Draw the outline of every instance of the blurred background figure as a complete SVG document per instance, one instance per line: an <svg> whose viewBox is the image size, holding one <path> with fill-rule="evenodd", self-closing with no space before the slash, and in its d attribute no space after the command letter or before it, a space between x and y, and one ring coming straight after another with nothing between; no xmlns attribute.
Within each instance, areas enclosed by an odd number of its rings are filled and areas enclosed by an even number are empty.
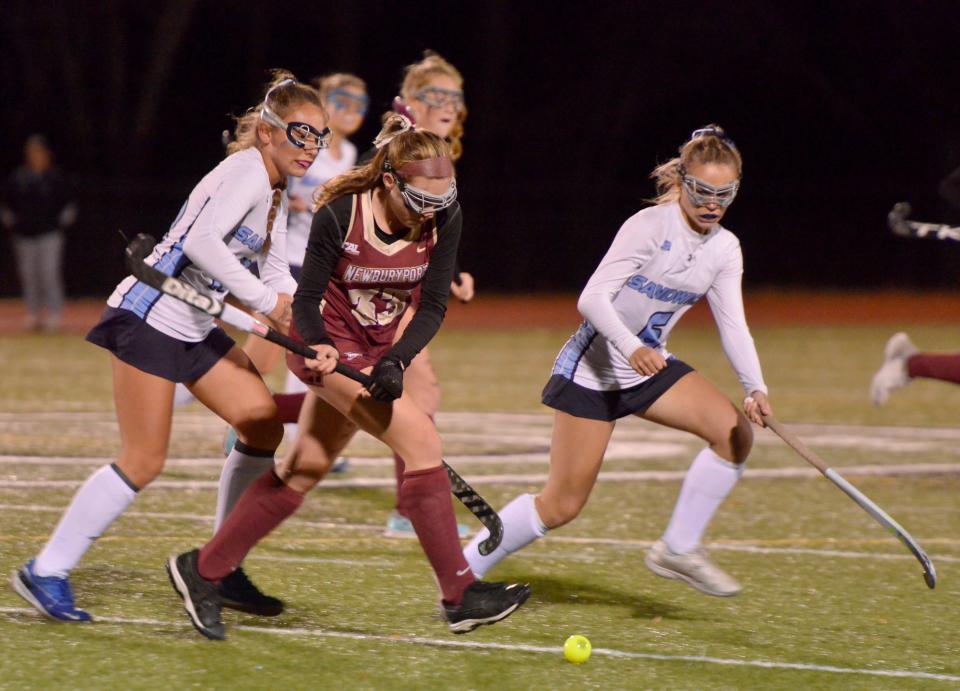
<svg viewBox="0 0 960 691"><path fill-rule="evenodd" d="M13 171L4 188L0 213L0 221L11 234L26 309L25 328L33 330L56 331L60 325L64 296L62 273L62 260L65 232L76 220L77 210L66 177L53 163L53 154L46 137L40 134L31 134L24 143L24 163Z"/></svg>
<svg viewBox="0 0 960 691"><path fill-rule="evenodd" d="M872 379L870 389L870 398L875 406L880 407L886 403L892 392L907 385L915 378L924 378L960 384L960 352L942 353L923 352L913 343L905 332L897 332L887 340L884 351L884 361ZM941 181L938 189L941 197L955 207L960 209L960 166Z"/></svg>

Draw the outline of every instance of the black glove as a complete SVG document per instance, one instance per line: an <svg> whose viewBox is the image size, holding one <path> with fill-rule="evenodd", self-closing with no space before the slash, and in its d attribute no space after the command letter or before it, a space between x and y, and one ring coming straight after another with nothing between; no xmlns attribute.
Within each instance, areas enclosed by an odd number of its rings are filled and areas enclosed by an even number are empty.
<svg viewBox="0 0 960 691"><path fill-rule="evenodd" d="M399 360L390 356L385 356L378 361L371 372L372 385L368 389L375 400L386 402L390 402L401 397L403 389L403 369Z"/></svg>

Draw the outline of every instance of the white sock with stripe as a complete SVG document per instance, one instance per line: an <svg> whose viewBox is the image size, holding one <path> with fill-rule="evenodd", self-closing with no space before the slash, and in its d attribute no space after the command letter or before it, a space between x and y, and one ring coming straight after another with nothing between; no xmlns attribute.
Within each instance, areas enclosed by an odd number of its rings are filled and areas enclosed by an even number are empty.
<svg viewBox="0 0 960 691"><path fill-rule="evenodd" d="M214 528L215 533L245 491L255 480L274 467L274 451L255 449L244 444L238 439L223 466L219 483Z"/></svg>
<svg viewBox="0 0 960 691"><path fill-rule="evenodd" d="M473 538L464 550L464 555L476 578L481 578L492 568L507 556L545 535L547 531L536 509L534 494L522 494L514 499L499 512L503 525L503 539L500 545L488 555L480 555L479 545L489 537L489 532L485 527Z"/></svg>
<svg viewBox="0 0 960 691"><path fill-rule="evenodd" d="M138 491L115 465L109 464L95 471L78 490L47 543L35 560L34 571L38 576L55 576L63 578L69 574L92 544L127 508L133 501Z"/></svg>
<svg viewBox="0 0 960 691"><path fill-rule="evenodd" d="M684 479L673 514L662 539L673 553L687 553L699 547L704 533L708 524L724 500L733 488L742 474L744 465L726 461L710 449L706 447L697 455Z"/></svg>

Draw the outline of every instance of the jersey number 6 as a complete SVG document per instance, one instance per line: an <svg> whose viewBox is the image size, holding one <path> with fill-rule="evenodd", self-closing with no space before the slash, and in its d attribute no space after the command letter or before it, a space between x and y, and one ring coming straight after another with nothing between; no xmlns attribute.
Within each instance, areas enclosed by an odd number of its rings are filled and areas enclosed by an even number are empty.
<svg viewBox="0 0 960 691"><path fill-rule="evenodd" d="M671 311L663 311L652 314L644 328L637 334L645 346L652 348L659 348L661 345L660 338L662 334L662 329L670 320L675 313Z"/></svg>

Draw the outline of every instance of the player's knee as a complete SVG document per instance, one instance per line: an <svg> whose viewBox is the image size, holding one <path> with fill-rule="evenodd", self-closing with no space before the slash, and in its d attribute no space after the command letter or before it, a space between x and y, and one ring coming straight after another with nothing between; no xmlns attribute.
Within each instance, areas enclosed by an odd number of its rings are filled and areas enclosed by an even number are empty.
<svg viewBox="0 0 960 691"><path fill-rule="evenodd" d="M540 494L537 503L537 508L541 520L547 528L554 529L562 526L574 520L579 514L585 503L578 497L566 496L555 498L546 498Z"/></svg>
<svg viewBox="0 0 960 691"><path fill-rule="evenodd" d="M165 463L166 455L165 451L135 450L122 450L117 460L116 465L126 478L138 488L143 489L162 473Z"/></svg>
<svg viewBox="0 0 960 691"><path fill-rule="evenodd" d="M295 465L298 472L302 467L310 476L321 477L326 474L332 464L332 459L331 455L319 440L309 435L299 435L295 443L293 452L295 460Z"/></svg>
<svg viewBox="0 0 960 691"><path fill-rule="evenodd" d="M748 420L742 415L738 415L737 425L731 430L729 437L729 444L730 452L729 459L734 463L740 464L745 462L751 451L753 442L753 430Z"/></svg>
<svg viewBox="0 0 960 691"><path fill-rule="evenodd" d="M278 447L283 438L283 425L277 415L277 408L271 401L269 405L264 404L252 406L234 423L234 427L240 439L245 443L256 448L267 449L274 449Z"/></svg>

